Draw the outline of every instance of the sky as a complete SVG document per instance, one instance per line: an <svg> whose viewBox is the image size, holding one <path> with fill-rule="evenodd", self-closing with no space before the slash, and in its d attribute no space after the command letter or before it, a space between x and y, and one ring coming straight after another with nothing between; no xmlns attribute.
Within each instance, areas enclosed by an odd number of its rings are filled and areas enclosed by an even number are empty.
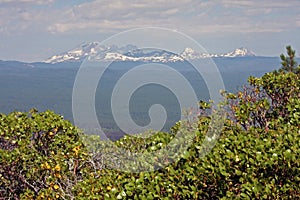
<svg viewBox="0 0 300 200"><path fill-rule="evenodd" d="M178 1L170 0L100 0L93 1L73 0L0 0L0 60L15 60L27 62L42 61L52 56L74 48L83 42L102 41L115 34L135 28L152 27L160 27L179 31L193 38L210 53L225 53L240 47L246 47L258 55L269 56L278 56L285 51L285 46L290 45L296 50L298 57L300 50L300 0L213 0L182 0Z"/></svg>

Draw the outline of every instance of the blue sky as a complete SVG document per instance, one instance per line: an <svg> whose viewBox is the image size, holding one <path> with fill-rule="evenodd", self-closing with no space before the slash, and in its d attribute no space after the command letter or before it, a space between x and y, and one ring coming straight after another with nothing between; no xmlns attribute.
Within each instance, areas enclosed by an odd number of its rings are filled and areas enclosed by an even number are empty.
<svg viewBox="0 0 300 200"><path fill-rule="evenodd" d="M40 61L57 54L73 48L82 42L101 41L115 34L128 29L153 26L177 30L190 36L200 43L209 53L224 53L239 47L247 47L258 55L277 56L285 51L285 45L292 45L299 57L300 47L300 0L264 0L260 1L252 0L217 0L213 1L203 0L183 0L179 1L167 0L129 0L125 1L117 0L104 0L92 1L74 0L70 1L50 0L0 0L0 60Z"/></svg>

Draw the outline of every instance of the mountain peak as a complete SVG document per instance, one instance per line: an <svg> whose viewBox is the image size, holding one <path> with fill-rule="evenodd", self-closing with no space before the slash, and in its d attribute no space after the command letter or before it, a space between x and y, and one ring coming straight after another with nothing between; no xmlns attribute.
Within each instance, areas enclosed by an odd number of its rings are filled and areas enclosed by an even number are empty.
<svg viewBox="0 0 300 200"><path fill-rule="evenodd" d="M197 52L193 49L189 47L186 47L182 53L181 52L181 57L187 60L191 60L196 59L202 57L200 53Z"/></svg>
<svg viewBox="0 0 300 200"><path fill-rule="evenodd" d="M248 49L244 47L239 47L241 48L238 48L231 52L229 52L223 55L225 57L240 57L244 56L242 57L249 56L256 56L256 54Z"/></svg>
<svg viewBox="0 0 300 200"><path fill-rule="evenodd" d="M227 57L238 57L255 56L255 53L244 47L237 48L234 51L223 54L218 54L200 53L189 47L186 47L179 55L169 52L161 50L149 49L139 49L137 46L130 44L120 47L116 45L111 45L107 46L101 45L97 42L92 42L88 43L82 43L77 47L69 51L51 57L42 62L48 63L73 62L80 62L87 58L91 56L94 59L101 61L131 61L154 62L174 62L188 60L192 60L204 58Z"/></svg>

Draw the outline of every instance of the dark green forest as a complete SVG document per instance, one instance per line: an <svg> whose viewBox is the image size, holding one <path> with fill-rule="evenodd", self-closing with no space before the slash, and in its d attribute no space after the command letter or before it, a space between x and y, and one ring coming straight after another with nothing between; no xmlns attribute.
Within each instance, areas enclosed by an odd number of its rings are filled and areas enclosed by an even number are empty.
<svg viewBox="0 0 300 200"><path fill-rule="evenodd" d="M170 133L157 132L146 138L127 135L120 139L113 142L113 146L107 141L102 141L95 135L86 135L71 123L52 111L39 112L35 109L25 112L13 112L9 114L0 114L0 199L300 199L300 67L295 60L295 51L288 45L286 55L281 55L281 69L266 73L261 77L248 77L248 83L235 93L222 91L225 100L221 103L227 112L220 135L211 151L204 156L200 156L206 147L203 142L210 127L212 102L200 101L199 106L200 112L195 125L182 121L177 122L171 129ZM176 138L176 134L187 134L189 127L182 129L183 126L195 126L196 128L190 141L191 145L182 154L181 159L174 159L158 155L148 160L139 160L149 164L149 168L144 165L123 163L125 155L116 151L116 147L126 149L126 154L145 153L154 153L163 148L167 148L168 143ZM157 160L165 166L152 166ZM120 170L134 168L136 172ZM174 146L181 152L182 145Z"/></svg>

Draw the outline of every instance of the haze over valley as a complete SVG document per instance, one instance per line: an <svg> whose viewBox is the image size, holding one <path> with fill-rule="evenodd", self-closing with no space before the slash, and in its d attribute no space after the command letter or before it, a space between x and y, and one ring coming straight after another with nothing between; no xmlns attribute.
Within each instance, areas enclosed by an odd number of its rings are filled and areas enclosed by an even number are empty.
<svg viewBox="0 0 300 200"><path fill-rule="evenodd" d="M117 129L110 108L110 98L112 94L113 87L118 79L127 72L137 66L144 64L153 65L161 64L166 65L174 69L183 74L193 87L199 100L207 100L210 98L207 86L203 78L195 70L189 61L198 61L199 65L211 58L218 68L222 76L227 91L235 91L240 87L246 83L247 78L251 75L256 76L260 76L267 72L279 68L279 57L265 57L259 56L246 48L238 48L230 52L218 54L199 53L190 48L184 49L180 55L161 50L153 49L140 49L134 45L128 45L124 47L119 47L115 45L109 46L100 46L97 42L80 44L79 46L66 52L52 56L40 62L27 63L18 61L0 61L0 84L7 86L0 88L1 99L0 104L0 111L4 113L8 113L15 110L26 111L34 107L41 111L49 109L61 114L67 119L73 121L72 108L72 94L75 78L80 66L85 59L93 59L97 61L96 67L103 67L109 62L110 64L101 78L98 84L95 101L98 120L102 127L105 127L107 132L119 133L115 137L120 137L121 131ZM149 85L141 88L135 94L132 98L131 108L132 118L136 123L145 126L149 121L148 111L151 105L156 103L164 105L168 115L168 120L163 130L168 131L173 124L180 119L180 111L176 99L164 88L153 85ZM83 123L82 128L93 129L94 124ZM155 98L160 96L165 98ZM161 73L165 73L162 69Z"/></svg>

